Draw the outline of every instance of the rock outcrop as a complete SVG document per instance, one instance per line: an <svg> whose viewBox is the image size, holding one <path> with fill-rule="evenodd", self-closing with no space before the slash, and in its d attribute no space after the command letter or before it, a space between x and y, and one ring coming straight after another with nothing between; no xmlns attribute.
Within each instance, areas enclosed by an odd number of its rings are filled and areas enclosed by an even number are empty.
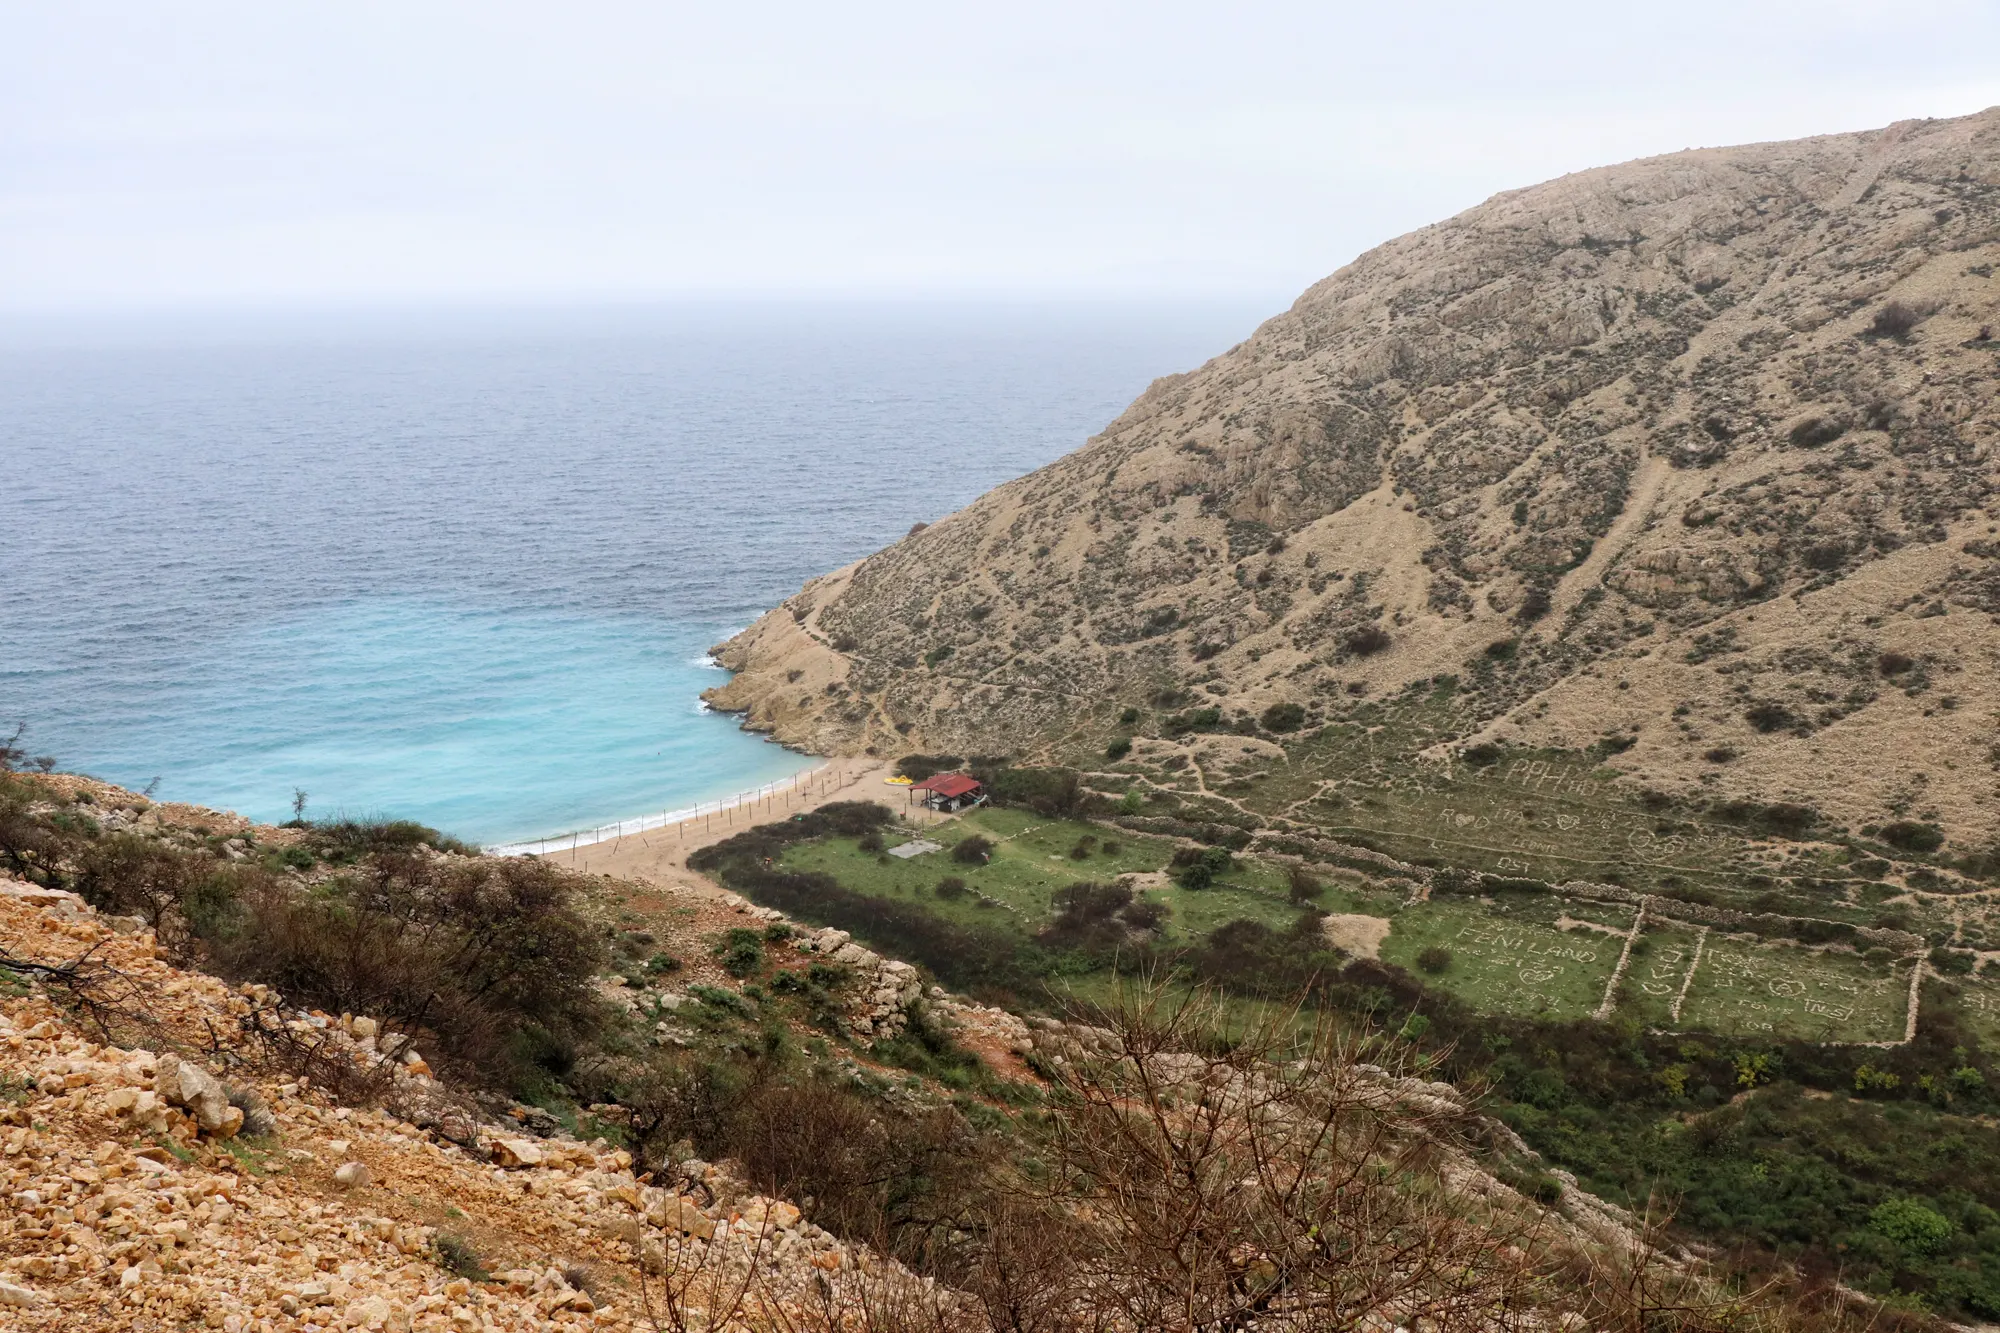
<svg viewBox="0 0 2000 1333"><path fill-rule="evenodd" d="M759 1300L856 1274L898 1272L808 1223L790 1202L762 1198L711 1163L685 1162L675 1180L640 1180L626 1151L564 1136L527 1140L482 1125L459 1143L412 1121L404 1099L433 1087L398 1057L374 1052L375 1025L360 1016L297 1015L291 1021L332 1039L362 1067L394 1067L398 1112L343 1106L323 1089L270 1070L240 1034L271 997L163 963L150 933L120 933L70 896L0 879L0 955L54 967L86 954L120 984L121 1002L99 1015L120 1027L142 1018L146 1044L115 1045L33 989L0 986L0 1268L0 1326L35 1333L193 1326L243 1333L307 1327L446 1333L650 1328L637 1294L640 1262L649 1264L657 1300L663 1266L717 1274L715 1291L735 1290L731 1273L756 1271ZM232 1091L269 1119L253 1140Z"/></svg>

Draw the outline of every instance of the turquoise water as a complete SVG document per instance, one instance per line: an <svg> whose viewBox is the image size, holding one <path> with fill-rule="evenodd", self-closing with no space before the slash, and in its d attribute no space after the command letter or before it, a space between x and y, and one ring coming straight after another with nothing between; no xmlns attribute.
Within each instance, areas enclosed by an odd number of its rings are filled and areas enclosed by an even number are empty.
<svg viewBox="0 0 2000 1333"><path fill-rule="evenodd" d="M0 727L26 722L29 741L68 768L264 819L286 818L295 788L309 793L308 813L407 816L484 843L524 840L715 800L785 776L810 763L699 708L699 691L724 679L705 650L816 575L852 560L1083 443L1158 375L1197 364L1254 327L1249 313L1232 309L758 306L408 317L400 315L0 329Z"/></svg>
<svg viewBox="0 0 2000 1333"><path fill-rule="evenodd" d="M105 766L135 773L186 745L180 731L188 717L230 718L229 725L174 764L175 786L214 806L271 814L295 782L304 786L314 815L394 813L488 843L658 813L659 803L718 796L789 776L813 762L754 736L696 703L699 692L727 675L689 652L687 638L656 622L457 608L419 601L386 599L340 606L226 638L190 681L182 706L120 730L103 756Z"/></svg>

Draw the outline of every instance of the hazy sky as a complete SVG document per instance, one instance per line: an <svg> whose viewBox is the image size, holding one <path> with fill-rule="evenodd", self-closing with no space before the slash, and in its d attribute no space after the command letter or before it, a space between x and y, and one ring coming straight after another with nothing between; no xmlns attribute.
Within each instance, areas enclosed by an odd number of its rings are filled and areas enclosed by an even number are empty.
<svg viewBox="0 0 2000 1333"><path fill-rule="evenodd" d="M1899 118L1960 115L2000 101L2000 0L1455 3L947 3L446 3L0 0L0 309L768 294L1252 295L1280 303L1369 246L1506 189L1581 168L1679 148L1873 127Z"/></svg>

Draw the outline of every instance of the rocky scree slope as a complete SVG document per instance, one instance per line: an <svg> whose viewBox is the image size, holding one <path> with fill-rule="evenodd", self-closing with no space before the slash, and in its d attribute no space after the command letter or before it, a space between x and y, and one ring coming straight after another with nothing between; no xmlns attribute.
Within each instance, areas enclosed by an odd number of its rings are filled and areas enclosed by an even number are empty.
<svg viewBox="0 0 2000 1333"><path fill-rule="evenodd" d="M858 563L822 577L717 651L737 677L710 697L785 741L826 753L886 747L1050 755L1101 744L1124 707L1211 705L1241 717L1290 701L1320 721L1354 699L1442 673L1461 677L1464 737L1568 748L1616 736L1626 772L1669 792L1704 782L1864 820L1913 802L1954 832L1989 827L1999 811L1985 718L2000 693L2000 530L1993 505L2000 354L2000 111L1801 141L1681 152L1515 190L1364 254L1206 366L1160 380L1087 446Z"/></svg>

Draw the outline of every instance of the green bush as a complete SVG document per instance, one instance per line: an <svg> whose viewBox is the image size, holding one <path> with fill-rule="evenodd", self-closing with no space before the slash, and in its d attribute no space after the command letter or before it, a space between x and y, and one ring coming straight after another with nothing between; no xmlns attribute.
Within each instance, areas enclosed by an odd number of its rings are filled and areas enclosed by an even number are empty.
<svg viewBox="0 0 2000 1333"><path fill-rule="evenodd" d="M958 863L973 865L986 863L990 858L993 846L991 840L980 834L972 834L958 842L953 848L951 854L952 859Z"/></svg>
<svg viewBox="0 0 2000 1333"><path fill-rule="evenodd" d="M1175 880L1184 888L1191 890L1202 890L1211 886L1234 866L1234 858L1227 849L1219 847L1196 848L1184 848L1177 850L1171 862Z"/></svg>
<svg viewBox="0 0 2000 1333"><path fill-rule="evenodd" d="M716 947L715 952L727 973L741 980L754 975L762 968L764 960L761 940L758 932L747 928L732 928Z"/></svg>
<svg viewBox="0 0 2000 1333"><path fill-rule="evenodd" d="M1387 650L1392 644L1392 637L1378 625L1367 624L1350 631L1342 640L1342 647L1345 652L1354 656L1371 656Z"/></svg>
<svg viewBox="0 0 2000 1333"><path fill-rule="evenodd" d="M1919 854L1926 854L1936 851L1945 842L1942 830L1935 824L1906 820L1898 820L1882 826L1878 835L1881 841L1902 851Z"/></svg>
<svg viewBox="0 0 2000 1333"><path fill-rule="evenodd" d="M490 858L449 864L411 855L376 854L361 875L341 877L305 895L270 877L240 874L235 902L211 918L224 926L200 941L211 967L225 977L273 984L295 1005L375 1015L404 1032L428 1029L437 1043L435 1063L455 1064L505 1088L524 1089L550 1073L549 1062L602 1018L590 979L606 962L600 939L574 910L567 880L552 866L531 858Z"/></svg>
<svg viewBox="0 0 2000 1333"><path fill-rule="evenodd" d="M485 1282L489 1275L474 1245L464 1236L448 1232L438 1232L433 1241L433 1258L440 1268L460 1278L476 1282Z"/></svg>
<svg viewBox="0 0 2000 1333"><path fill-rule="evenodd" d="M1193 732L1216 730L1222 726L1222 711L1216 707L1206 707L1177 714L1164 720L1161 727L1168 737L1176 737Z"/></svg>
<svg viewBox="0 0 2000 1333"><path fill-rule="evenodd" d="M1418 967L1426 973L1440 974L1447 970L1454 959L1451 951L1441 946L1431 945L1420 951L1416 959Z"/></svg>
<svg viewBox="0 0 2000 1333"><path fill-rule="evenodd" d="M1129 755L1133 747L1133 743L1130 737L1119 737L1112 741L1105 751L1107 759L1115 762L1123 759Z"/></svg>
<svg viewBox="0 0 2000 1333"><path fill-rule="evenodd" d="M694 850L687 859L689 868L702 873L714 872L735 859L776 860L788 845L826 836L860 837L892 821L894 814L882 804L868 801L832 802L784 821L755 826L719 842Z"/></svg>
<svg viewBox="0 0 2000 1333"><path fill-rule="evenodd" d="M930 755L914 754L902 757L896 764L896 773L915 781L922 781L942 772L956 770L963 762L962 756L946 754Z"/></svg>
<svg viewBox="0 0 2000 1333"><path fill-rule="evenodd" d="M307 843L320 859L336 864L351 864L380 853L409 852L420 846L466 855L478 854L479 848L410 820L358 819L344 817L306 823Z"/></svg>
<svg viewBox="0 0 2000 1333"><path fill-rule="evenodd" d="M1919 1255L1934 1253L1947 1243L1956 1229L1950 1220L1934 1210L1912 1199L1900 1198L1883 1202L1870 1213L1869 1228L1904 1248Z"/></svg>
<svg viewBox="0 0 2000 1333"><path fill-rule="evenodd" d="M1264 729L1277 733L1287 733L1295 731L1305 722L1306 711L1301 705L1291 702L1282 702L1271 705L1261 715L1260 722Z"/></svg>

